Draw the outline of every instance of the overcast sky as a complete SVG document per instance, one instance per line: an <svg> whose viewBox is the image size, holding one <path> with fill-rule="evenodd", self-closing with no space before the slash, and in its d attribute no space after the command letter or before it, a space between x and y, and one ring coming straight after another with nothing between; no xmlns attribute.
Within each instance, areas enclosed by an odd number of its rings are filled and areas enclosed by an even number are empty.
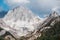
<svg viewBox="0 0 60 40"><path fill-rule="evenodd" d="M0 0L0 11L5 10L9 10L14 8L18 6L21 6L22 5L26 7L36 14L41 17L44 17L50 13L51 13L52 10L54 10L58 12L60 11L60 0Z"/></svg>

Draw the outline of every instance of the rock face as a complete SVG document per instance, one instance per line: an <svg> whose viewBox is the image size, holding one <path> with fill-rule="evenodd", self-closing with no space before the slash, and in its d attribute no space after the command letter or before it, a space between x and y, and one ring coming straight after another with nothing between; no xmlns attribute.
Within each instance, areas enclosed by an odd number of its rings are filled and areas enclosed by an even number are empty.
<svg viewBox="0 0 60 40"><path fill-rule="evenodd" d="M43 20L38 16L37 16L32 13L33 12L28 9L24 7L20 6L12 10L8 11L7 15L3 18L1 19L0 20L0 27L12 34L15 38L19 40L19 37L21 39L22 38L24 40L32 40L36 39L36 38L41 36L41 32L44 31L46 30L44 29L48 29L52 27L49 26L53 26L56 21L57 23L60 19L60 17L55 11L48 16L48 17Z"/></svg>
<svg viewBox="0 0 60 40"><path fill-rule="evenodd" d="M36 39L36 38L41 36L41 33L45 31L47 29L51 28L51 26L53 26L56 22L60 22L60 15L58 15L55 11L49 15L43 22L42 24L39 24L39 26L38 30L34 33L33 32L33 36L32 36L27 40L32 40Z"/></svg>
<svg viewBox="0 0 60 40"><path fill-rule="evenodd" d="M9 11L8 12L6 16L5 14L5 16L1 21L0 19L1 23L0 21L0 26L5 30L10 32L15 38L20 38L22 36L27 36L25 35L32 33L35 29L36 31L38 27L37 27L40 23L41 22L42 24L42 21L39 16L34 15L34 13L31 13L33 12L28 9L22 6L20 6L16 8Z"/></svg>

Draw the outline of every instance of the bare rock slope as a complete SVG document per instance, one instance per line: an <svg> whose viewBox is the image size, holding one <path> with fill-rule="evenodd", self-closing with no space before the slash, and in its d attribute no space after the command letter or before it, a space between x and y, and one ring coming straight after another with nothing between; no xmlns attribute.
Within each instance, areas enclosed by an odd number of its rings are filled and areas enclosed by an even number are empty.
<svg viewBox="0 0 60 40"><path fill-rule="evenodd" d="M14 39L14 40L20 40L20 39L23 39L23 40L33 40L36 39L36 38L41 36L41 32L46 30L45 29L51 28L50 26L53 26L55 22L57 22L60 21L60 16L55 11L52 13L47 18L43 19L40 18L39 16L36 16L36 15L35 16L33 12L26 8L25 7L20 6L12 10L8 11L7 15L4 18L0 19L0 26L2 29L5 29L3 31L0 32L3 32L3 34L0 34L0 35L4 35L5 32L8 31L12 35L12 37L9 36L11 38L13 37L13 39L10 40L13 40ZM6 38L6 37L5 37ZM15 38L15 39L14 38Z"/></svg>

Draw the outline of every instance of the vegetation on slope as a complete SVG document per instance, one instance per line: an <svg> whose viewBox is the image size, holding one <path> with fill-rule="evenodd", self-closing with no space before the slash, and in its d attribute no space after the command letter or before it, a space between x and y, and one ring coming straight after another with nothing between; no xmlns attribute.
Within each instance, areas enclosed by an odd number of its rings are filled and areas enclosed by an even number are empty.
<svg viewBox="0 0 60 40"><path fill-rule="evenodd" d="M47 30L45 31L47 32L42 32L42 36L37 38L36 40L60 40L60 22L56 22L53 27L52 25L51 28Z"/></svg>

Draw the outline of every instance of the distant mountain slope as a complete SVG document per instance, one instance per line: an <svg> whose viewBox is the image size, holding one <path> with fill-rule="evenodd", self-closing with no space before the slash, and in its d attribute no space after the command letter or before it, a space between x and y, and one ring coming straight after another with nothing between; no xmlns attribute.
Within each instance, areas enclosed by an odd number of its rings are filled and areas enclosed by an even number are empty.
<svg viewBox="0 0 60 40"><path fill-rule="evenodd" d="M0 18L4 17L7 13L7 11L1 11L0 14Z"/></svg>

